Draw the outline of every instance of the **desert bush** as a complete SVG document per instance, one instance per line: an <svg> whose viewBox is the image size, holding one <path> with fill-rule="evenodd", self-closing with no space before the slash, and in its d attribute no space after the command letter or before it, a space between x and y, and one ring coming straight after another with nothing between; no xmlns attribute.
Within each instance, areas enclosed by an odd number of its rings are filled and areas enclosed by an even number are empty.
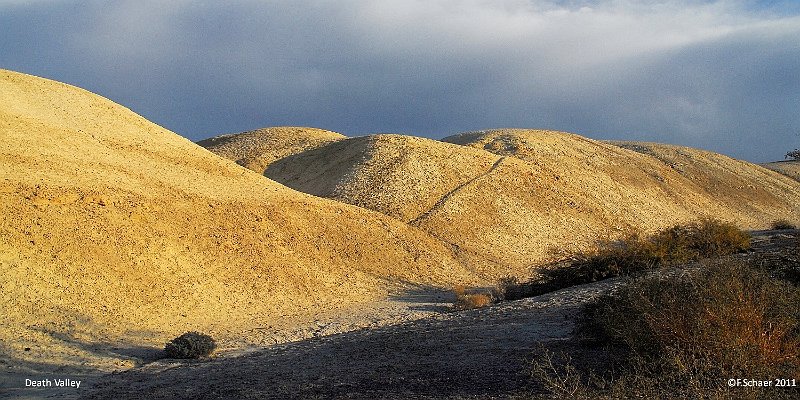
<svg viewBox="0 0 800 400"><path fill-rule="evenodd" d="M710 219L705 219L691 223L674 226L657 232L648 237L633 233L615 241L599 242L595 250L573 256L570 260L545 266L539 270L539 276L529 282L514 285L509 288L515 296L505 296L509 300L519 298L534 296L572 286L589 283L617 276L628 275L662 266L696 260L704 258L735 253L749 248L750 242L749 235L732 224Z"/></svg>
<svg viewBox="0 0 800 400"><path fill-rule="evenodd" d="M556 353L545 348L539 348L531 363L531 369L530 373L533 380L541 386L540 396L533 398L565 399L588 398L592 390L591 385L576 366L569 354L565 352Z"/></svg>
<svg viewBox="0 0 800 400"><path fill-rule="evenodd" d="M204 357L209 355L216 349L216 344L211 336L197 332L187 332L167 343L165 347L165 352L169 358L177 358L184 359Z"/></svg>
<svg viewBox="0 0 800 400"><path fill-rule="evenodd" d="M790 230L797 229L797 226L785 219L781 219L772 222L771 227L774 230Z"/></svg>
<svg viewBox="0 0 800 400"><path fill-rule="evenodd" d="M689 250L696 252L691 259L696 259L737 253L746 250L750 248L750 235L733 224L711 219L704 219L696 223L689 225Z"/></svg>
<svg viewBox="0 0 800 400"><path fill-rule="evenodd" d="M795 150L788 152L785 156L785 158L791 158L796 160L800 160L800 151L799 149L795 149Z"/></svg>
<svg viewBox="0 0 800 400"><path fill-rule="evenodd" d="M762 271L740 262L708 263L697 271L680 275L642 278L609 295L602 296L584 309L579 331L589 347L603 347L611 359L618 355L618 373L605 375L606 391L625 393L622 397L653 396L639 391L643 387L667 389L668 397L707 397L709 393L717 393L723 399L733 393L742 398L744 388L728 388L726 379L748 376L757 379L770 379L781 376L796 377L800 369L800 288L769 276ZM769 396L777 398L787 394L771 387ZM632 381L646 384L629 385Z"/></svg>
<svg viewBox="0 0 800 400"><path fill-rule="evenodd" d="M456 310L466 310L480 308L484 307L492 303L492 298L490 295L483 293L476 293L468 294L464 293L466 294L457 295L453 307Z"/></svg>

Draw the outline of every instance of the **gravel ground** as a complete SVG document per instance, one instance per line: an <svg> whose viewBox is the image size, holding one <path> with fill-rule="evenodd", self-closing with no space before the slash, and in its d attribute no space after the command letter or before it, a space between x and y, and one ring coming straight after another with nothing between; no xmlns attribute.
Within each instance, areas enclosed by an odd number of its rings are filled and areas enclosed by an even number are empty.
<svg viewBox="0 0 800 400"><path fill-rule="evenodd" d="M379 328L370 328L271 346L252 352L200 361L161 360L135 370L108 376L82 398L89 399L124 398L128 399L309 398L508 398L525 390L528 381L527 358L540 345L556 347L571 341L575 314L586 301L618 284L618 279L572 288L539 297L501 304L478 310L438 313L416 320Z"/></svg>

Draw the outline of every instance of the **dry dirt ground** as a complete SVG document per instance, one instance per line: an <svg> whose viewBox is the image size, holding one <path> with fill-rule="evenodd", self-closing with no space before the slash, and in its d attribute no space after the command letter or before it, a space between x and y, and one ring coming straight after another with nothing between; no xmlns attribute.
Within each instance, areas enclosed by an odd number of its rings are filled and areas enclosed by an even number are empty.
<svg viewBox="0 0 800 400"><path fill-rule="evenodd" d="M20 388L4 394L25 397L104 399L110 398L141 399L297 398L430 399L515 398L537 390L528 377L533 353L543 348L572 351L579 349L573 334L577 314L587 301L624 283L620 278L570 288L533 298L497 304L483 309L455 312L450 309L452 294L424 287L408 288L383 302L377 302L356 310L344 310L338 314L320 315L312 322L266 326L251 335L261 335L264 346L245 346L254 339L222 343L222 349L209 359L187 361L168 359L152 360L161 355L159 349L143 349L138 362L143 365L128 371L101 376L80 376L54 372L51 377L73 376L86 382L79 390L50 389L38 391ZM767 259L798 264L795 241L799 231L758 231L753 236L753 251L732 257Z"/></svg>
<svg viewBox="0 0 800 400"><path fill-rule="evenodd" d="M430 303L444 298L404 297L399 301L410 301L409 306L431 311L423 318L384 327L363 329L262 348L240 354L222 354L210 360L189 362L160 360L129 372L104 377L84 396L91 399L118 398L138 399L169 398L217 399L222 398L399 398L480 398L505 397L525 390L528 380L525 358L542 343L553 347L570 340L576 314L583 303L617 283L609 282L571 289L544 296L463 312L448 312L444 303Z"/></svg>

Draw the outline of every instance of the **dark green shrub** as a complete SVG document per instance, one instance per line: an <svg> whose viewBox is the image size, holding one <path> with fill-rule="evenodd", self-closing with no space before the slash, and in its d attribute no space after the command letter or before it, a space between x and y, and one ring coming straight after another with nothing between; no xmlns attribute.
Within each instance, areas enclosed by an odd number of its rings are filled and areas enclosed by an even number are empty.
<svg viewBox="0 0 800 400"><path fill-rule="evenodd" d="M187 332L167 343L165 347L165 352L169 358L189 359L202 357L210 355L216 349L216 344L211 336L197 332Z"/></svg>

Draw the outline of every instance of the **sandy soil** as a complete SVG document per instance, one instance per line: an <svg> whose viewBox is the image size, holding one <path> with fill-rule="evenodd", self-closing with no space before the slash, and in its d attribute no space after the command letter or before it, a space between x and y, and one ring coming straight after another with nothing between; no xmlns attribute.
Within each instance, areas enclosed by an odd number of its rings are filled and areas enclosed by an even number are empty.
<svg viewBox="0 0 800 400"><path fill-rule="evenodd" d="M348 306L333 310L323 310L273 320L260 326L246 327L242 330L229 329L216 339L218 348L214 358L228 358L251 353L266 346L295 342L302 340L360 330L394 325L439 314L446 310L453 294L433 288L423 286L411 288L397 288L383 300ZM90 362L80 366L75 363L51 362L46 359L35 362L6 357L0 360L0 395L4 398L32 399L41 398L73 399L90 388L104 375L111 371L118 372L150 363L163 357L163 347L150 344L132 346L128 343L97 343L79 342L71 338L64 338L71 346L81 346L96 355L104 355L119 362L115 368ZM79 390L58 388L33 389L25 387L25 379L39 380L65 378L83 381Z"/></svg>

